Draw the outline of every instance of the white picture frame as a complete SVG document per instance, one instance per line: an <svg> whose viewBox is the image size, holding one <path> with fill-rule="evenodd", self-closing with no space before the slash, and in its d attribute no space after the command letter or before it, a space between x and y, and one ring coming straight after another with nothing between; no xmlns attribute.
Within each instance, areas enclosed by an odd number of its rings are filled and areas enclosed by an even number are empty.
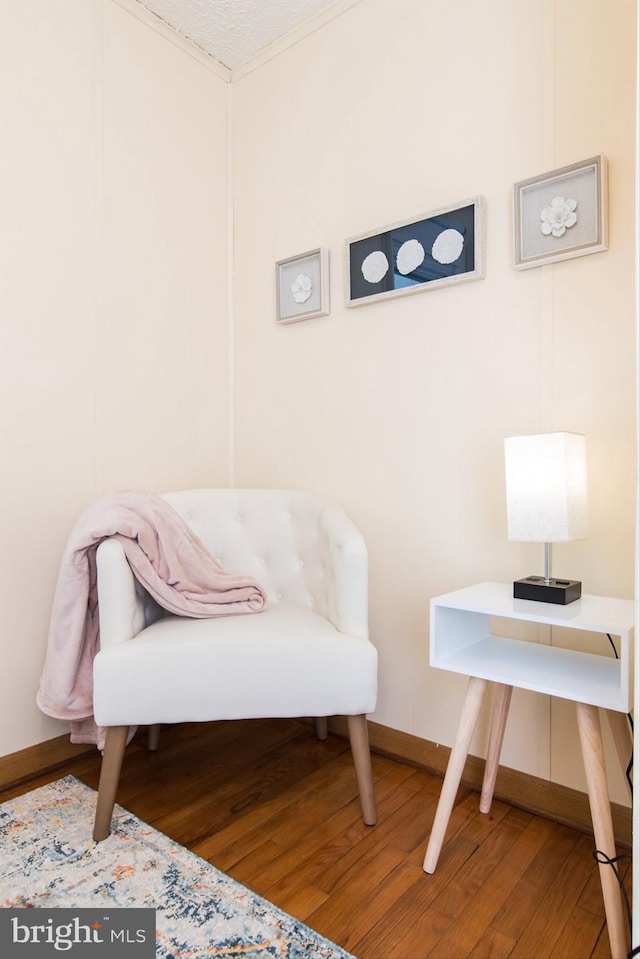
<svg viewBox="0 0 640 959"><path fill-rule="evenodd" d="M485 274L485 199L481 195L348 239L346 243L346 278L347 306L356 307L383 300L409 295L484 278Z"/></svg>
<svg viewBox="0 0 640 959"><path fill-rule="evenodd" d="M329 286L329 251L325 248L319 248L277 261L276 266L276 323L286 324L329 314L330 309Z"/></svg>
<svg viewBox="0 0 640 959"><path fill-rule="evenodd" d="M608 246L607 161L603 154L515 183L513 189L514 269L522 270L606 250Z"/></svg>

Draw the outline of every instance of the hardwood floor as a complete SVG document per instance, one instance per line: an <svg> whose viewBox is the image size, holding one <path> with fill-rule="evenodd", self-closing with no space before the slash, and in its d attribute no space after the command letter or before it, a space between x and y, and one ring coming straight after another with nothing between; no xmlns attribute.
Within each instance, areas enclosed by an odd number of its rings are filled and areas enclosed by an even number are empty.
<svg viewBox="0 0 640 959"><path fill-rule="evenodd" d="M603 959L610 956L598 870L592 855L593 838L497 801L488 816L478 813L478 794L461 787L437 870L431 877L423 872L422 863L442 781L428 772L376 754L372 757L379 821L373 828L362 823L348 743L334 735L319 743L311 726L287 719L180 725L163 730L158 753L148 753L142 732L127 748L117 801L139 817L362 959ZM69 772L96 789L101 758L97 752L0 794L0 802ZM631 873L629 859L618 864L628 889Z"/></svg>

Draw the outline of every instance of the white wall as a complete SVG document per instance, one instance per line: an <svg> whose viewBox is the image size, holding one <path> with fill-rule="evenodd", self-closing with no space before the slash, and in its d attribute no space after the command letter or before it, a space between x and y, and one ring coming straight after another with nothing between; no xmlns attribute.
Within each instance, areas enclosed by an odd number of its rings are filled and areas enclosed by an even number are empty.
<svg viewBox="0 0 640 959"><path fill-rule="evenodd" d="M100 495L122 488L166 489L226 483L228 458L227 409L227 203L226 82L216 72L110 0L0 0L0 427L2 443L0 557L0 756L67 731L65 726L41 715L34 702L44 655L49 612L60 557L73 521L81 510Z"/></svg>
<svg viewBox="0 0 640 959"><path fill-rule="evenodd" d="M340 500L365 533L371 554L371 635L380 652L380 696L375 721L437 742L452 743L465 687L464 679L428 668L428 597L480 580L507 581L542 568L542 549L506 541L502 440L507 435L565 428L588 436L592 515L590 539L555 549L555 572L583 579L586 592L634 596L634 109L634 1L513 0L364 0L328 25L234 82L236 485L291 486L325 491ZM478 194L487 197L487 279L353 309L345 307L344 240ZM602 152L610 159L610 251L518 273L511 267L512 182ZM516 690L503 758L507 765L584 789L573 712L568 706ZM331 250L331 311L328 317L280 327L274 323L274 261L321 245ZM612 773L614 799L628 801L619 772Z"/></svg>
<svg viewBox="0 0 640 959"><path fill-rule="evenodd" d="M235 333L232 352L227 341L227 83L218 71L113 0L0 0L0 210L0 417L3 458L0 658L0 756L65 731L37 711L35 700L58 561L73 519L95 497L123 486L159 489L225 484L234 460L236 485L298 486L333 494L366 533L371 561L371 632L381 654L378 723L450 744L465 689L462 678L430 670L427 657L428 597L481 579L509 580L541 567L539 549L506 541L502 441L508 434L570 428L588 436L592 510L591 539L555 550L555 570L583 579L588 592L633 596L634 462L634 0L365 0L256 69L239 71L234 83ZM345 307L344 244L347 238L479 193L488 199L487 279L352 310ZM514 181L603 151L610 158L610 251L520 273L511 267L511 186ZM573 713L566 705L519 693L513 705L503 760L516 768L582 788ZM284 327L274 325L275 260L318 246L331 249L331 316ZM621 779L613 776L614 799L626 801ZM228 415L235 417L235 443L229 446ZM226 406L231 381L236 404Z"/></svg>

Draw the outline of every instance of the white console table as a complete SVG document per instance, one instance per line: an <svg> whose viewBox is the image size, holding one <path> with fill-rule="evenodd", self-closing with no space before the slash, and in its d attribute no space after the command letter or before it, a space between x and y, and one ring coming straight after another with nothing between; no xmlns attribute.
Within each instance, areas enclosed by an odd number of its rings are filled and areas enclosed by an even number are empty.
<svg viewBox="0 0 640 959"><path fill-rule="evenodd" d="M576 702L578 723L596 847L611 859L616 856L598 707L606 709L623 770L627 766L632 746L626 716L632 704L632 669L631 660L635 615L634 601L586 595L566 606L514 599L512 585L483 583L431 599L430 609L430 665L470 677L460 721L448 765L424 861L424 870L429 874L435 871L471 742L488 683L497 684L479 810L489 812L493 796L512 689L518 687ZM609 864L598 864L613 959L625 959L627 952L627 934L620 890L616 876ZM497 616L502 620L519 620L553 627L555 646L492 635L492 622ZM603 656L561 647L562 628L604 634ZM614 656L605 634L617 637L618 659Z"/></svg>

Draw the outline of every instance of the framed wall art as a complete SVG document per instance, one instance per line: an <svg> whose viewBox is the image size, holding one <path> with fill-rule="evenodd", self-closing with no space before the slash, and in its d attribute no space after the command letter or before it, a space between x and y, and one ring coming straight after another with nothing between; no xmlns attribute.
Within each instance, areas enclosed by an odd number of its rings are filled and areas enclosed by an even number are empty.
<svg viewBox="0 0 640 959"><path fill-rule="evenodd" d="M277 322L283 324L329 314L329 251L323 247L276 262Z"/></svg>
<svg viewBox="0 0 640 959"><path fill-rule="evenodd" d="M607 166L605 157L600 155L514 184L514 267L519 270L606 250L608 242L607 229Z"/></svg>
<svg viewBox="0 0 640 959"><path fill-rule="evenodd" d="M418 218L397 223L380 230L358 236L347 241L347 286L348 306L357 306L385 299L439 288L456 283L479 279L484 276L484 253L485 205L483 197L478 196L455 205L441 208Z"/></svg>

